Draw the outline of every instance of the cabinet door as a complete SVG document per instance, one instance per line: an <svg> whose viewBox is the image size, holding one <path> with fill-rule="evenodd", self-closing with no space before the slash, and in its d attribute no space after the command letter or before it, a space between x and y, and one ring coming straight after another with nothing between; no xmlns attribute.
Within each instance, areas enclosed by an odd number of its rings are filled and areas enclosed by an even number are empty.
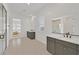
<svg viewBox="0 0 79 59"><path fill-rule="evenodd" d="M75 49L67 46L63 46L63 54L66 55L76 55L76 47Z"/></svg>
<svg viewBox="0 0 79 59"><path fill-rule="evenodd" d="M63 53L63 45L59 43L56 43L56 55L62 55Z"/></svg>
<svg viewBox="0 0 79 59"><path fill-rule="evenodd" d="M79 56L79 45L77 45L77 53Z"/></svg>
<svg viewBox="0 0 79 59"><path fill-rule="evenodd" d="M50 54L55 54L55 47L54 43L55 43L53 38L47 37L47 48L48 52L52 53Z"/></svg>

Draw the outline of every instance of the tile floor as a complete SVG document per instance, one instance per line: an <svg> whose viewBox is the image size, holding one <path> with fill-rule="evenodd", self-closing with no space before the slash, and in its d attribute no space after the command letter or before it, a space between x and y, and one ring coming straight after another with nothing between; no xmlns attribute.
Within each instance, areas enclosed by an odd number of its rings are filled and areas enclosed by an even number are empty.
<svg viewBox="0 0 79 59"><path fill-rule="evenodd" d="M10 40L10 42L9 46L6 50L4 54L5 55L50 55L50 54L46 49L46 48L45 44L42 43L37 40L32 40L27 38L23 38L21 39L14 39Z"/></svg>

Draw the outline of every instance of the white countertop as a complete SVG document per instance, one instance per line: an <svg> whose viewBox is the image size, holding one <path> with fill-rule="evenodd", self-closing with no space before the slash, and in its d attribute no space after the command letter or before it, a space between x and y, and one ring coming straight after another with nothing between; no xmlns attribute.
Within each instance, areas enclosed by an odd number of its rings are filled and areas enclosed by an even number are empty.
<svg viewBox="0 0 79 59"><path fill-rule="evenodd" d="M76 44L79 44L79 37L77 36L72 36L71 38L67 38L60 34L52 34L54 33L46 35L49 37L56 38L57 38L57 39L69 42Z"/></svg>

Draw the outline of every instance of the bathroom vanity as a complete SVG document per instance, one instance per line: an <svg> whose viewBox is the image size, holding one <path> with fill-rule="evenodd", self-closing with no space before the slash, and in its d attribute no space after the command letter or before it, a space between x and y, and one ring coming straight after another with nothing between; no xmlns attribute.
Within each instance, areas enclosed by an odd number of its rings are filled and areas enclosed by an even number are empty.
<svg viewBox="0 0 79 59"><path fill-rule="evenodd" d="M31 39L35 39L35 32L27 31L27 37Z"/></svg>
<svg viewBox="0 0 79 59"><path fill-rule="evenodd" d="M47 36L47 51L54 55L79 55L79 40L74 38L70 39L71 38L58 37L60 38L52 36Z"/></svg>
<svg viewBox="0 0 79 59"><path fill-rule="evenodd" d="M79 25L78 19L77 21L76 17L68 16L64 17L54 18L51 20L52 24L51 27L52 25L52 29L51 34L49 31L49 34L47 36L47 48L48 52L49 52L54 55L79 55L79 30L78 32L79 28L78 24Z"/></svg>

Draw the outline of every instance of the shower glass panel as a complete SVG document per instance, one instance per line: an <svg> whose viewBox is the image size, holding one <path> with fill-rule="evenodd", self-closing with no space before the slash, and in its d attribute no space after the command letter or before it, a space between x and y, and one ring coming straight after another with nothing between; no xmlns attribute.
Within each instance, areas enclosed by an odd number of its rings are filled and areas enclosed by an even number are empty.
<svg viewBox="0 0 79 59"><path fill-rule="evenodd" d="M0 54L3 54L7 46L7 13L3 5L1 3L0 6Z"/></svg>

